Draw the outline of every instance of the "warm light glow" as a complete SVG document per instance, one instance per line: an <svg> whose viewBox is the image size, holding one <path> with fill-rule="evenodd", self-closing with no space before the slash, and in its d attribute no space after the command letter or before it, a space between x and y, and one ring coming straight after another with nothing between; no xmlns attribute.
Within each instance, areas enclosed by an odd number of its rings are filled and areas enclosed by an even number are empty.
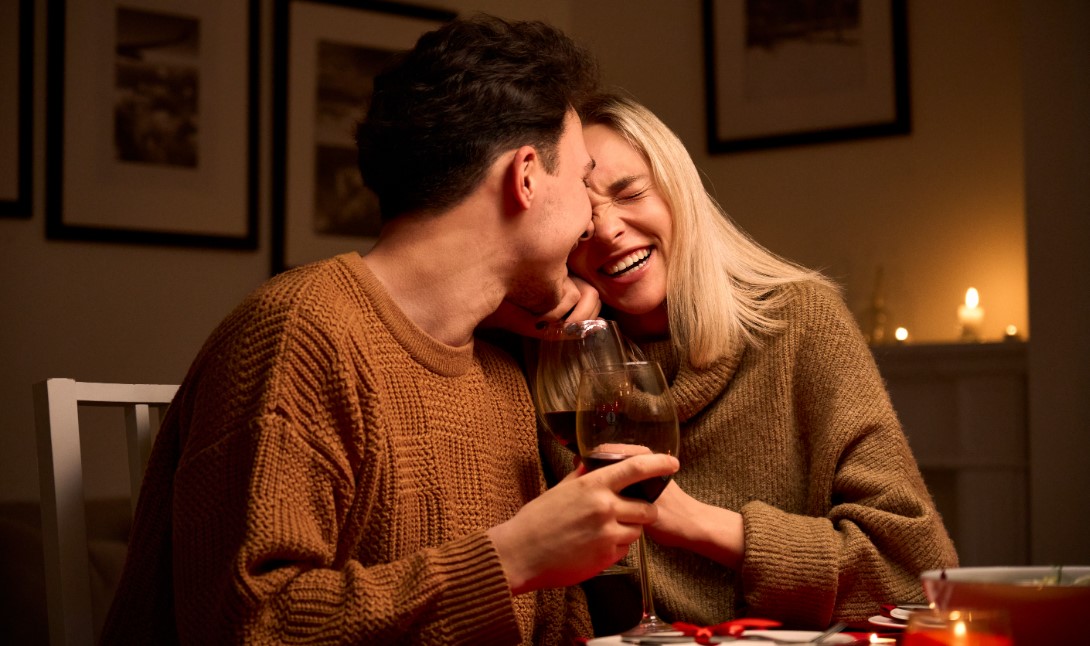
<svg viewBox="0 0 1090 646"><path fill-rule="evenodd" d="M979 306L979 294L976 288L971 287L966 291L965 303L967 307L971 308L975 308Z"/></svg>
<svg viewBox="0 0 1090 646"><path fill-rule="evenodd" d="M903 327L898 327L895 331L895 340L902 342L908 339L908 330Z"/></svg>
<svg viewBox="0 0 1090 646"><path fill-rule="evenodd" d="M1007 336L1017 336L1018 330L1014 324L1006 326L1005 331Z"/></svg>
<svg viewBox="0 0 1090 646"><path fill-rule="evenodd" d="M957 621L954 625L954 634L959 637L964 637L967 633L967 629L966 625L964 621Z"/></svg>

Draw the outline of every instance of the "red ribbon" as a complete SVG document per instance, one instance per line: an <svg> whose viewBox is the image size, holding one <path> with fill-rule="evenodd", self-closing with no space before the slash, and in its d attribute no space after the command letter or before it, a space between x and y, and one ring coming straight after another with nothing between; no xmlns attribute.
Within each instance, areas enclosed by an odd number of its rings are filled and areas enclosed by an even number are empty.
<svg viewBox="0 0 1090 646"><path fill-rule="evenodd" d="M741 637L746 629L765 629L778 627L782 624L776 621L756 618L744 618L724 622L714 626L700 626L683 622L674 622L671 627L682 632L684 636L693 637L696 642L703 645L711 644L711 637L716 636L724 636Z"/></svg>

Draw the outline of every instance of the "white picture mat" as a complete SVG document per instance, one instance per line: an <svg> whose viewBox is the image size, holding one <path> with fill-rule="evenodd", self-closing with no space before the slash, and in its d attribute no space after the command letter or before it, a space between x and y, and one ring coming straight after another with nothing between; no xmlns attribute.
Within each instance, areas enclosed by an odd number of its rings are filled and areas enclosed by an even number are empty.
<svg viewBox="0 0 1090 646"><path fill-rule="evenodd" d="M716 0L714 13L716 113L717 139L728 140L841 128L892 121L896 116L892 15L889 2L860 2L863 63L866 82L862 85L819 94L764 98L758 102L748 98L745 91L746 68L745 8L743 0Z"/></svg>
<svg viewBox="0 0 1090 646"><path fill-rule="evenodd" d="M131 230L240 237L248 234L248 137L249 103L249 2L209 0L144 0L123 3L126 8L196 17L200 22L198 118L199 165L192 169L117 161L114 150L116 3L70 1L66 3L65 92L63 170L63 224L67 226L89 226Z"/></svg>
<svg viewBox="0 0 1090 646"><path fill-rule="evenodd" d="M324 235L314 232L316 115L317 97L318 42L325 40L371 48L397 51L410 49L421 34L440 26L437 21L368 10L346 8L328 4L293 2L289 4L289 39L287 128L286 139L286 174L284 228L284 264L289 268L349 251L366 252L374 243L374 238L340 235Z"/></svg>

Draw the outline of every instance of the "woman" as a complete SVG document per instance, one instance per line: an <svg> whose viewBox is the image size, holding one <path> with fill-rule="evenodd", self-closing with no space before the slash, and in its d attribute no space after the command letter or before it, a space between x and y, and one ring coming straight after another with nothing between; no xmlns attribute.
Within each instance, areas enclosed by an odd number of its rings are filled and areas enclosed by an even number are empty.
<svg viewBox="0 0 1090 646"><path fill-rule="evenodd" d="M614 319L651 359L661 362L677 399L681 421L681 469L658 501L659 521L648 527L656 609L664 619L711 625L742 615L774 619L801 628L821 628L837 620L861 620L878 612L880 603L923 600L919 574L925 569L956 566L957 556L917 467L868 348L836 289L823 276L782 260L752 241L731 223L703 187L698 173L681 141L647 109L623 96L599 96L583 110L584 139L597 166L588 179L596 232L569 256L569 269L596 289L603 305L602 317ZM597 632L615 632L635 624L639 607L595 588L616 583L618 577L600 577L588 586ZM550 459L560 471L571 458L554 449ZM622 613L617 617L603 616L603 608Z"/></svg>

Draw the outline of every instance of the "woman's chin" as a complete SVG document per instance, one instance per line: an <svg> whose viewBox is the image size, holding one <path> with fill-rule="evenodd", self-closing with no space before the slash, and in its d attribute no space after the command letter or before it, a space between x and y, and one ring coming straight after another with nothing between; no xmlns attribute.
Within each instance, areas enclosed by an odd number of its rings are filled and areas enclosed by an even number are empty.
<svg viewBox="0 0 1090 646"><path fill-rule="evenodd" d="M631 307L624 308L611 306L613 315L621 327L624 333L635 340L649 340L667 337L669 333L668 317L664 301L657 305L649 305L645 307Z"/></svg>

